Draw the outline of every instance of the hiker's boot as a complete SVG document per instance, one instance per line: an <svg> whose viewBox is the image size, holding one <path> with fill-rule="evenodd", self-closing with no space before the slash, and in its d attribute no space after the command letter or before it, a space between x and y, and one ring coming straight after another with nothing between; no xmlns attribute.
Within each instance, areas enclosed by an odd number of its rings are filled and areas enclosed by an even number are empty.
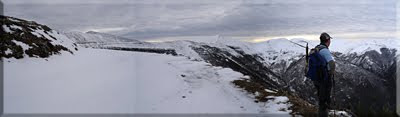
<svg viewBox="0 0 400 117"><path fill-rule="evenodd" d="M328 117L328 113L327 109L320 109L318 115L320 117Z"/></svg>

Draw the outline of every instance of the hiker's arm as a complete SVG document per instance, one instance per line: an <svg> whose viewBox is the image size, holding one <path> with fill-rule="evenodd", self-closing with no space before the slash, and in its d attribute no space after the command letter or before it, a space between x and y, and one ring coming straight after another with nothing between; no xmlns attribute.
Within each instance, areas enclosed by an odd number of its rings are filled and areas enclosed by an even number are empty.
<svg viewBox="0 0 400 117"><path fill-rule="evenodd" d="M333 60L329 61L328 64L330 69L329 70L329 74L332 76L336 75L335 74L335 66L336 68L335 61Z"/></svg>
<svg viewBox="0 0 400 117"><path fill-rule="evenodd" d="M336 68L335 61L332 55L328 49L323 49L321 50L320 51L321 56L323 56L328 63L328 68L330 76L330 77L334 76L335 72L335 66Z"/></svg>

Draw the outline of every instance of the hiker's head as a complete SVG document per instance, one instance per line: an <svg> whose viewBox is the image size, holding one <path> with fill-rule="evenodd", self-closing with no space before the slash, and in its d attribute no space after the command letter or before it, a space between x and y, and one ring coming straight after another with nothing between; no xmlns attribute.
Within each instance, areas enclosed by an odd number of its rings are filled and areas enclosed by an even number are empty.
<svg viewBox="0 0 400 117"><path fill-rule="evenodd" d="M323 44L324 44L329 47L331 40L332 39L328 33L324 32L322 34L321 32L320 39L320 43Z"/></svg>

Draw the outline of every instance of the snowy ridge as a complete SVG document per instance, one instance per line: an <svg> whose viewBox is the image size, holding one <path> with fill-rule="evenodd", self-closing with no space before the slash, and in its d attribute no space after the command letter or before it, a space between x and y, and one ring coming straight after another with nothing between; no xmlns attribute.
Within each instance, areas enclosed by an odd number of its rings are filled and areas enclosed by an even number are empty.
<svg viewBox="0 0 400 117"><path fill-rule="evenodd" d="M67 36L71 38L76 40L77 42L84 43L97 42L101 42L105 43L106 42L111 43L115 43L132 42L139 42L136 40L125 38L122 37L109 34L96 32L92 31L90 31L85 33L77 32L69 32L65 33Z"/></svg>
<svg viewBox="0 0 400 117"><path fill-rule="evenodd" d="M86 47L92 47L96 48L107 47L136 47L147 46L145 47L151 46L151 44L143 42L138 41L133 39L130 39L122 37L109 34L96 32L92 31L90 31L85 33L79 32L64 32L65 35L69 38L73 40L78 44L81 46Z"/></svg>
<svg viewBox="0 0 400 117"><path fill-rule="evenodd" d="M197 43L192 41L188 41L183 40L179 41L168 42L160 43L155 43L158 48L173 49L180 55L185 56L192 60L204 60L199 56L200 55L191 48L198 45L197 44Z"/></svg>
<svg viewBox="0 0 400 117"><path fill-rule="evenodd" d="M78 32L65 32L66 35L70 38L76 41L80 46L90 48L116 48L114 47L121 48L131 48L152 49L174 49L177 54L185 56L193 60L202 60L202 58L198 56L199 55L190 48L193 46L195 46L195 42L189 41L178 41L159 43L150 43L126 38L112 35L108 34L95 32L91 31L91 32L84 33Z"/></svg>

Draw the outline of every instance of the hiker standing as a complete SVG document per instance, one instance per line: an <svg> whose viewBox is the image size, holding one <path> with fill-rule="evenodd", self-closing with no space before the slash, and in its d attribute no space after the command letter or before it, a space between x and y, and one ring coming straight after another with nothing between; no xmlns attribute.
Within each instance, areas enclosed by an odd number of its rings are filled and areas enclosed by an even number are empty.
<svg viewBox="0 0 400 117"><path fill-rule="evenodd" d="M308 53L308 48L306 52L307 54L307 61L308 69L306 69L306 77L310 78L313 82L317 91L319 108L318 111L318 115L321 117L327 117L328 115L328 108L330 108L331 98L331 91L334 84L335 62L335 61L330 51L329 52L329 47L331 43L331 39L333 39L327 33L323 32L320 36L320 44L311 50L309 54Z"/></svg>
<svg viewBox="0 0 400 117"><path fill-rule="evenodd" d="M317 89L317 93L319 102L318 101L319 106L318 115L321 117L327 117L328 115L328 109L330 108L331 98L331 92L332 86L334 82L335 65L335 61L330 51L329 52L329 47L331 43L331 39L330 35L324 32L320 35L320 44L315 47L315 48L322 59L323 64L325 64L323 68L318 68L323 70L317 70L318 74L320 74L317 79L313 81L316 89Z"/></svg>

